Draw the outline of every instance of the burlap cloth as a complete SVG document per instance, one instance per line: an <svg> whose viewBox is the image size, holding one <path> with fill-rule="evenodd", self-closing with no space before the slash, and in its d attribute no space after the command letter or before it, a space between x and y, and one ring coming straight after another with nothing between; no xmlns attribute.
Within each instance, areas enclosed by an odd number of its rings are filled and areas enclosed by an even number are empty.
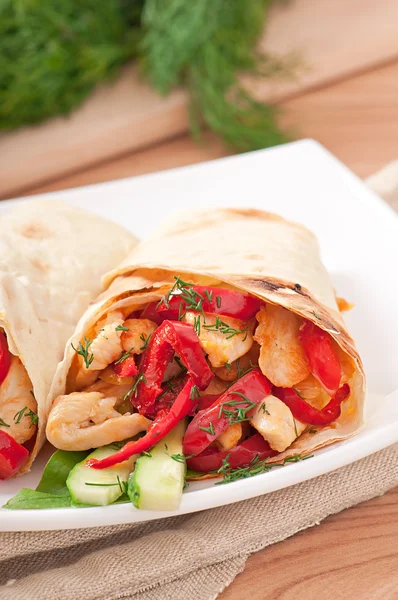
<svg viewBox="0 0 398 600"><path fill-rule="evenodd" d="M189 515L140 524L38 533L3 533L0 537L0 599L7 600L112 600L120 599L143 600L212 600L242 571L250 554L317 524L329 515L384 493L398 484L398 444L334 472L271 494L227 506ZM368 180L369 185L381 194L398 209L398 164L388 167Z"/></svg>

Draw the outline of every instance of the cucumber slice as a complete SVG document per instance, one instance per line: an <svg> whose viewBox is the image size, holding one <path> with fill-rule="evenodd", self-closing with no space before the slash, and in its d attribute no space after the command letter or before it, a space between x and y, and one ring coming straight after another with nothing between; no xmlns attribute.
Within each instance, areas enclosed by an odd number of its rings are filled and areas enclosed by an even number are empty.
<svg viewBox="0 0 398 600"><path fill-rule="evenodd" d="M132 457L127 461L105 469L99 470L91 468L86 465L86 461L91 458L102 459L117 452L118 446L112 444L107 446L97 449L90 454L81 462L76 465L71 471L66 481L66 485L70 493L73 504L79 504L99 506L109 505L119 498L125 491L125 487L122 482L126 482L130 473L134 467L135 457Z"/></svg>
<svg viewBox="0 0 398 600"><path fill-rule="evenodd" d="M175 426L171 432L150 450L150 456L144 455L137 459L135 469L128 480L128 496L136 508L148 510L171 511L179 508L185 481L186 463L183 456L182 441L186 426L186 419ZM178 457L178 460L171 456Z"/></svg>

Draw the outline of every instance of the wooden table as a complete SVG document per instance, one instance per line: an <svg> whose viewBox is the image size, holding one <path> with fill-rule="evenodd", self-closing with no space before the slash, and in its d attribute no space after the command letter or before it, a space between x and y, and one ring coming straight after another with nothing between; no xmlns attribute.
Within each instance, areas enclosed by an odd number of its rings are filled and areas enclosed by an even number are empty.
<svg viewBox="0 0 398 600"><path fill-rule="evenodd" d="M249 597L253 600L275 599L335 600L339 598L346 600L393 600L398 598L398 488L382 497L372 500L329 518L319 526L299 534L288 540L265 549L250 558L244 571L219 598L223 600L238 600ZM295 128L299 136L316 138L362 177L369 175L391 160L398 158L398 61L297 97L283 104L282 124ZM226 149L209 135L201 146L196 146L186 135L165 143L139 152L133 153L31 190L28 193L49 191L169 168L216 158L226 154Z"/></svg>

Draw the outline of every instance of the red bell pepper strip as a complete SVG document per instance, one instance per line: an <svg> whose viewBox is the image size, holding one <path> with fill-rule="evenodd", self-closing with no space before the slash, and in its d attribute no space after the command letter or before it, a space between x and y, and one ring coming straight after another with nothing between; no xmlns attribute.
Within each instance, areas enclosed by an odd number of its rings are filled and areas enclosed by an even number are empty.
<svg viewBox="0 0 398 600"><path fill-rule="evenodd" d="M113 364L113 369L116 374L120 377L131 377L135 376L138 372L137 365L136 367L134 356L129 356L124 361Z"/></svg>
<svg viewBox="0 0 398 600"><path fill-rule="evenodd" d="M290 388L280 388L274 387L273 393L288 406L292 413L294 418L305 423L312 425L316 425L320 426L327 425L335 421L341 415L341 403L349 397L350 393L350 388L347 383L338 389L335 395L323 409L319 410L307 403L304 399L300 398L294 390Z"/></svg>
<svg viewBox="0 0 398 600"><path fill-rule="evenodd" d="M160 396L156 400L152 413L145 415L150 418L155 419L163 413L168 412L176 399L188 381L188 375L183 375L173 380L172 385L170 385L171 380L163 384L162 388L163 390ZM196 403L192 403L192 411L196 411Z"/></svg>
<svg viewBox="0 0 398 600"><path fill-rule="evenodd" d="M207 363L197 335L192 325L167 320L163 322L153 334L147 348L142 355L140 370L141 381L137 385L136 394L131 398L132 402L142 414L150 414L157 397L162 391L162 383L167 366L172 361L175 352L179 357L182 363L187 369L194 385L203 390L207 388L214 375Z"/></svg>
<svg viewBox="0 0 398 600"><path fill-rule="evenodd" d="M26 461L29 455L29 451L21 445L16 442L10 435L3 431L0 431L0 480L6 479L17 473Z"/></svg>
<svg viewBox="0 0 398 600"><path fill-rule="evenodd" d="M187 302L182 294L173 295L166 301L152 303L144 310L145 318L177 320L186 310L196 310L203 311L207 313L227 316L247 321L254 317L264 303L263 301L253 296L234 291L221 288L202 286L192 286L187 289L193 302ZM197 309L191 305L197 303Z"/></svg>
<svg viewBox="0 0 398 600"><path fill-rule="evenodd" d="M208 447L200 454L194 457L187 459L187 466L194 471L204 472L217 471L222 467L224 459L228 456L228 464L233 469L247 466L256 459L263 460L267 458L279 454L273 450L260 434L256 433L230 450L224 451L220 451L214 447Z"/></svg>
<svg viewBox="0 0 398 600"><path fill-rule="evenodd" d="M233 422L246 419L251 410L270 394L272 386L268 379L263 375L258 368L249 372L239 379L216 400L209 408L199 411L189 425L185 434L183 442L183 447L185 455L198 455L213 442ZM239 419L238 414L239 409L243 410L244 419Z"/></svg>
<svg viewBox="0 0 398 600"><path fill-rule="evenodd" d="M120 450L114 454L101 460L95 459L90 459L87 463L88 466L98 469L103 469L124 461L131 457L132 455L147 451L151 448L169 433L179 421L186 417L192 409L192 405L198 402L198 397L192 394L194 385L192 380L189 379L168 412L164 411L155 419L145 435L136 441L129 442Z"/></svg>
<svg viewBox="0 0 398 600"><path fill-rule="evenodd" d="M201 395L198 405L198 410L201 411L205 409L207 409L213 405L220 396L220 394L204 394L206 395Z"/></svg>
<svg viewBox="0 0 398 600"><path fill-rule="evenodd" d="M331 396L335 394L339 387L341 379L341 367L339 358L333 347L332 342L329 335L311 322L307 321L299 330L299 339L301 343L308 360L310 370L313 375Z"/></svg>
<svg viewBox="0 0 398 600"><path fill-rule="evenodd" d="M11 362L11 353L9 352L7 340L5 335L3 331L0 331L0 384L3 382L7 375L10 368Z"/></svg>
<svg viewBox="0 0 398 600"><path fill-rule="evenodd" d="M164 320L178 320L178 310L163 310L159 312L157 309L159 302L153 302L148 304L141 314L140 318L144 319L148 319L160 325Z"/></svg>

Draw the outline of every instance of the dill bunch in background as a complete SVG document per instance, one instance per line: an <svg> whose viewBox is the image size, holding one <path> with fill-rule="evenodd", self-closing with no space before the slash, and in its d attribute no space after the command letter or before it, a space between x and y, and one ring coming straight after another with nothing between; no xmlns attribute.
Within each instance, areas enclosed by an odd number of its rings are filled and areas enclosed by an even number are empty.
<svg viewBox="0 0 398 600"><path fill-rule="evenodd" d="M120 67L134 56L141 61L143 74L158 92L166 94L177 85L183 85L189 90L192 133L198 134L203 124L213 130L231 147L244 151L260 148L285 141L276 123L274 108L255 101L238 82L242 72L268 76L273 72L273 61L256 53L256 42L263 29L269 0L107 0L101 3L94 0L0 0L0 129L13 129L26 124L36 123L52 116L67 113L80 104L98 83L117 74Z"/></svg>

